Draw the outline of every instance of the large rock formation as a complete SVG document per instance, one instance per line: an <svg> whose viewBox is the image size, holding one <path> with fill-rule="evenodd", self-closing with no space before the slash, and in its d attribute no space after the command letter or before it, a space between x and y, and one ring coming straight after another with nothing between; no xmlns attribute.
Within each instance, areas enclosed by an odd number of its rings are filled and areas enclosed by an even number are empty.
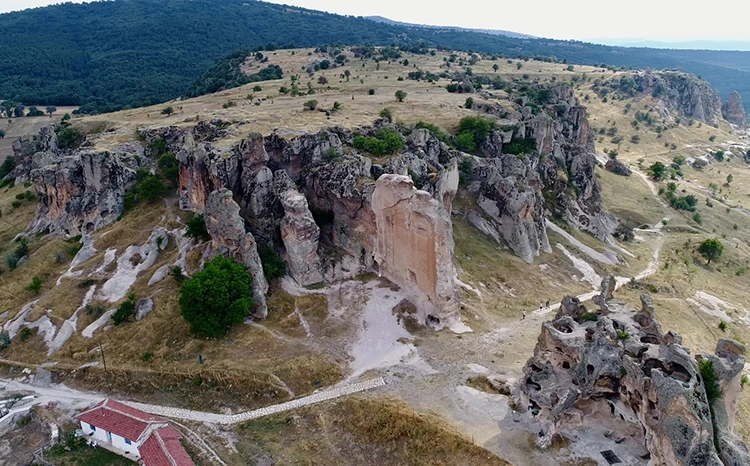
<svg viewBox="0 0 750 466"><path fill-rule="evenodd" d="M527 261L531 261L543 251L550 251L545 224L545 217L552 214L560 215L573 227L588 232L603 241L612 242L612 235L618 224L616 218L603 210L601 203L601 187L594 173L596 163L593 133L588 124L585 107L580 106L569 85L563 84L544 90L549 93L548 107L535 116L530 108L518 102L518 111L500 122L500 129L492 133L481 149L486 158L472 157L461 162L462 170L469 180L468 191L476 195L480 211L471 212L469 218L472 223L495 239L501 238L517 255ZM553 112L554 118L546 112Z"/></svg>
<svg viewBox="0 0 750 466"><path fill-rule="evenodd" d="M612 446L626 442L620 451L636 451L645 444L652 465L725 465L746 464L747 447L731 433L738 393L739 375L744 363L744 347L734 342L720 341L716 356L707 356L721 384L723 399L709 400L699 364L681 344L681 337L671 332L664 334L655 318L650 298L644 294L641 310L634 312L612 298L614 280L608 276L604 281L602 294L596 300L599 308L589 311L575 298L564 298L554 320L543 324L534 355L526 364L521 388L524 407L528 401L546 426L537 442L544 447L557 435L569 436L584 425L591 436L598 425L603 426L602 443L610 437ZM719 406L724 408L725 416L717 416ZM721 436L717 443L716 432Z"/></svg>
<svg viewBox="0 0 750 466"><path fill-rule="evenodd" d="M314 220L305 197L297 189L293 182L283 170L278 170L275 175L275 183L277 195L284 209L285 214L280 225L281 237L286 253L286 258L289 273L300 285L307 286L323 281L322 265L318 252L320 229Z"/></svg>
<svg viewBox="0 0 750 466"><path fill-rule="evenodd" d="M385 173L377 180L372 198L372 208L375 215L377 230L374 255L381 274L402 288L417 307L419 321L441 326L459 319L460 297L455 280L456 272L453 261L454 247L450 215L439 202L427 192L416 189L410 177Z"/></svg>
<svg viewBox="0 0 750 466"><path fill-rule="evenodd" d="M264 318L267 314L265 295L268 290L268 284L265 278L254 237L250 232L246 232L244 222L240 214L240 207L233 199L232 192L227 189L213 191L208 197L205 208L205 220L207 229L212 238L210 246L206 251L203 259L209 259L217 255L222 254L246 265L253 278L252 286L256 308L253 314L259 318Z"/></svg>
<svg viewBox="0 0 750 466"><path fill-rule="evenodd" d="M686 125L690 119L713 125L718 124L722 117L720 96L710 85L707 81L694 75L675 71L640 71L633 73L636 88L632 90L651 95L660 100L666 109L676 111ZM617 85L623 86L622 77Z"/></svg>
<svg viewBox="0 0 750 466"><path fill-rule="evenodd" d="M29 226L29 232L34 233L45 231L55 234L76 235L94 231L113 222L122 215L125 192L128 185L134 178L134 171L126 166L116 153L83 150L73 155L61 157L54 163L32 170L30 174L39 198L39 207L36 217Z"/></svg>
<svg viewBox="0 0 750 466"><path fill-rule="evenodd" d="M730 94L727 102L722 107L722 114L724 118L731 123L740 127L745 127L747 124L746 114L741 95L736 90Z"/></svg>

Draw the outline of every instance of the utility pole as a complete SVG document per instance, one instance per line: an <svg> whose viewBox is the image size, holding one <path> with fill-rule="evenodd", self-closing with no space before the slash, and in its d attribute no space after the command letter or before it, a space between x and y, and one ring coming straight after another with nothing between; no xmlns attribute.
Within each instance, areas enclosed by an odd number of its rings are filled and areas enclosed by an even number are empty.
<svg viewBox="0 0 750 466"><path fill-rule="evenodd" d="M99 347L102 358L104 369L105 375L106 377L107 373L106 361L103 349L101 342L99 343Z"/></svg>

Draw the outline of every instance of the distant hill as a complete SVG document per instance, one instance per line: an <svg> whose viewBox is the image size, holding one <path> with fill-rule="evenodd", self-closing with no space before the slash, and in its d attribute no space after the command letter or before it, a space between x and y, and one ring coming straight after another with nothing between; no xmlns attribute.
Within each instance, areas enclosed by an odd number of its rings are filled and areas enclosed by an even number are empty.
<svg viewBox="0 0 750 466"><path fill-rule="evenodd" d="M634 47L642 47L666 49L681 50L699 50L722 51L750 51L750 41L733 41L711 40L681 41L674 42L658 41L642 39L603 39L599 40L592 40L592 42L611 46Z"/></svg>
<svg viewBox="0 0 750 466"><path fill-rule="evenodd" d="M0 46L0 96L27 104L80 105L83 112L103 112L165 101L184 94L188 87L210 69L220 57L238 49L318 46L331 43L384 45L423 42L431 46L501 55L512 58L552 57L572 63L613 65L638 68L678 68L704 77L726 98L731 91L738 90L750 106L750 52L713 52L614 47L571 41L512 37L465 30L380 23L361 17L345 16L252 0L113 0L80 4L62 4L0 15L0 31L4 32Z"/></svg>
<svg viewBox="0 0 750 466"><path fill-rule="evenodd" d="M447 29L458 31L484 33L492 35L498 35L515 38L535 38L534 36L510 31L489 29L466 28L451 26L443 26L427 25L410 23L394 21L381 16L368 16L364 18L377 22L399 26L414 27L440 29L444 30Z"/></svg>

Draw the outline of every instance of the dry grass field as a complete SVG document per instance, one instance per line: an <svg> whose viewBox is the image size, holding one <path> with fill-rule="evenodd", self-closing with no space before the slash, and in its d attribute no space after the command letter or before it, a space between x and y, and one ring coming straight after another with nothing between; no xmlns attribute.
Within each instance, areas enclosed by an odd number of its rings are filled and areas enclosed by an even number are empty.
<svg viewBox="0 0 750 466"><path fill-rule="evenodd" d="M0 129L6 132L5 138L0 139L0 163L8 156L12 154L12 143L15 138L23 136L37 134L40 128L46 125L59 122L63 115L71 112L78 107L58 107L57 111L51 116L47 115L38 117L25 117L12 119L12 123L10 125L7 118L0 118ZM45 107L38 107L42 109Z"/></svg>

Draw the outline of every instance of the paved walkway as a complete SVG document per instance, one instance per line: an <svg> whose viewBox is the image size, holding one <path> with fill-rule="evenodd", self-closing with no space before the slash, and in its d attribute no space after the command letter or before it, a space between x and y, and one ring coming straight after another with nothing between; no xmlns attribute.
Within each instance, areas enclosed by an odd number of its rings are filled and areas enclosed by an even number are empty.
<svg viewBox="0 0 750 466"><path fill-rule="evenodd" d="M152 414L169 418L226 425L235 424L262 417L306 406L379 387L386 385L382 377L324 390L308 396L271 406L241 413L232 415L225 415L198 411L125 401L123 403Z"/></svg>

